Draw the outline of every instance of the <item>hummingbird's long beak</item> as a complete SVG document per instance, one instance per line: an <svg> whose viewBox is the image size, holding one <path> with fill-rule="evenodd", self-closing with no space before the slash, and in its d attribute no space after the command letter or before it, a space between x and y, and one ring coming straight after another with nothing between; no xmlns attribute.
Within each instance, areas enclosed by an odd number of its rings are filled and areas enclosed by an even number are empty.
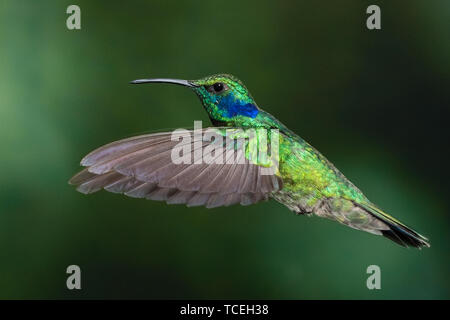
<svg viewBox="0 0 450 320"><path fill-rule="evenodd" d="M137 84L152 83L167 83L180 85L188 87L199 87L187 80L174 79L156 78L154 79L144 79L134 80L129 83L133 84Z"/></svg>

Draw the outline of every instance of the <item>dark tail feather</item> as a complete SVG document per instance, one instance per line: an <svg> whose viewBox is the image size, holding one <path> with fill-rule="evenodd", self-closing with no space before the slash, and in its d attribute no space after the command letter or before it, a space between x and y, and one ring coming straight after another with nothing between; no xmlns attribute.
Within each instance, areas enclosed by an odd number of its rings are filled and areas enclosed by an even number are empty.
<svg viewBox="0 0 450 320"><path fill-rule="evenodd" d="M385 223L389 226L389 230L380 230L382 233L382 235L391 240L402 246L407 247L414 247L419 248L426 247L430 247L428 239L413 230L394 218L382 211L382 210L371 204L358 204L363 208L370 213Z"/></svg>
<svg viewBox="0 0 450 320"><path fill-rule="evenodd" d="M426 247L430 247L428 240L424 237L410 229L405 230L404 228L393 225L389 225L390 230L382 230L382 235L391 240L405 247L409 246L419 248L426 246Z"/></svg>

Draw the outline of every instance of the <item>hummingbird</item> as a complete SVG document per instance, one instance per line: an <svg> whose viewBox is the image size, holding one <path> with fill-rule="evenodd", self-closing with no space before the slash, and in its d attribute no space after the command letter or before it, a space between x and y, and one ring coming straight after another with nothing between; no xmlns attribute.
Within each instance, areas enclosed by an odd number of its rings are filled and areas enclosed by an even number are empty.
<svg viewBox="0 0 450 320"><path fill-rule="evenodd" d="M198 96L212 124L210 128L220 135L229 138L217 143L225 147L215 155L216 160L226 154L244 161L225 162L221 161L174 163L172 157L174 148L181 143L173 138L171 132L161 132L141 135L109 143L91 152L80 161L85 168L70 179L69 183L76 186L78 191L87 194L104 189L110 192L123 194L132 197L163 201L169 204L185 204L189 206L204 206L209 208L239 204L248 205L273 198L298 215L315 215L335 221L352 228L383 236L405 247L430 247L428 239L385 212L373 203L330 162L317 150L273 116L259 107L243 83L233 75L219 74L196 80L186 80L159 78L134 80L131 84L162 83L174 84L189 88ZM263 174L263 169L269 165L249 151L251 142L248 138L239 149L233 141L238 130L277 130L278 135L268 135L266 140L277 139L277 167L271 174ZM189 155L215 144L210 140L201 137L187 140L183 146ZM258 134L250 138L259 140ZM193 130L186 130L189 135Z"/></svg>

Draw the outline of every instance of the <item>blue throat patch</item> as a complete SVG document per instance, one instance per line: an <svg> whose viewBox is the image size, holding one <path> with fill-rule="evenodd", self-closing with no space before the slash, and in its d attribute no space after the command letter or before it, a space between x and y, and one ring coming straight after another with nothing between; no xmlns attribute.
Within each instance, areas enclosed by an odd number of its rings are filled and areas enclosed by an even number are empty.
<svg viewBox="0 0 450 320"><path fill-rule="evenodd" d="M224 111L224 117L230 118L241 115L246 117L255 118L259 112L257 108L254 104L250 103L242 103L238 100L234 98L233 94L229 94L221 99L218 105L220 109Z"/></svg>

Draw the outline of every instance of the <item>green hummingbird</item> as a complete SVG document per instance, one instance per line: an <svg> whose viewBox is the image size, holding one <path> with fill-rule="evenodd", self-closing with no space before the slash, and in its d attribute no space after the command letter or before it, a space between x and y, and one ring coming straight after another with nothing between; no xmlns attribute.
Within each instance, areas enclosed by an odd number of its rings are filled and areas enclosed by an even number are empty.
<svg viewBox="0 0 450 320"><path fill-rule="evenodd" d="M162 132L143 135L113 142L94 150L82 159L81 165L87 167L74 176L68 183L77 186L77 190L86 194L104 189L108 191L146 199L165 201L169 204L185 204L189 206L205 206L209 208L237 204L248 205L272 198L298 214L315 215L339 222L350 227L386 237L405 247L410 246L419 248L430 245L427 239L377 207L330 162L324 156L273 116L259 107L243 83L232 75L218 74L197 80L157 79L132 80L131 84L156 83L168 83L184 86L193 90L199 98L211 121L213 127L201 129L202 134L209 130L226 139L205 139L203 134L197 135L191 130L185 130L186 142L173 138L173 132ZM270 144L265 150L278 156L275 162L252 151L252 145L265 143L261 135L245 135L248 129L267 130L266 143L277 142L275 151ZM197 152L218 146L211 161L191 161ZM181 149L189 161L173 161L175 147ZM262 171L270 167L275 168L270 174ZM235 143L239 138L242 143Z"/></svg>

